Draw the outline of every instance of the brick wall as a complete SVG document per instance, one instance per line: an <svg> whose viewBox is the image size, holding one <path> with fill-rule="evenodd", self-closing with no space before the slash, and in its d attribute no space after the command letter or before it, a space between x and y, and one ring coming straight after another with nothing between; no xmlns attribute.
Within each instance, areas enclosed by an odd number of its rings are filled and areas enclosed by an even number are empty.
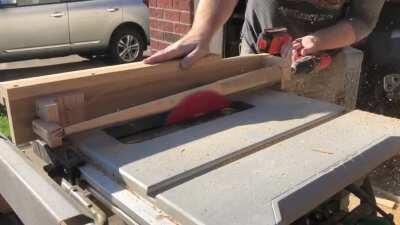
<svg viewBox="0 0 400 225"><path fill-rule="evenodd" d="M150 16L150 46L153 53L164 48L170 44L180 39L184 34L188 32L190 28L193 21L194 7L193 0L149 0Z"/></svg>

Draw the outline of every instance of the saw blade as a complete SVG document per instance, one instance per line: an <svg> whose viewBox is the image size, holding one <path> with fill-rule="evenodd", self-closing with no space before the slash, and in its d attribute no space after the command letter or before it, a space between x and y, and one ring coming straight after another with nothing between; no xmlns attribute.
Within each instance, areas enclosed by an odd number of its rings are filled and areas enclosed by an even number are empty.
<svg viewBox="0 0 400 225"><path fill-rule="evenodd" d="M166 125L170 125L179 123L187 120L196 118L206 114L220 110L228 107L232 104L226 97L219 94L215 92L209 91L200 91L196 93L189 96L185 98L171 111L166 120Z"/></svg>

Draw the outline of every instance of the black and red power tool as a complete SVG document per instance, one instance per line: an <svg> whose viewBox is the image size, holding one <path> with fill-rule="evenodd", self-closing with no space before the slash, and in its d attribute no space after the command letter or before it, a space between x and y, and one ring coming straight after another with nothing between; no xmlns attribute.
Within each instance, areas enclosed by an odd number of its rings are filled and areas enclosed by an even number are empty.
<svg viewBox="0 0 400 225"><path fill-rule="evenodd" d="M286 28L269 28L271 29L266 29L259 35L257 43L257 49L258 53L268 53L276 56L280 56L282 47L286 44L293 42L293 37L291 36ZM317 55L309 55L297 57L294 61L291 66L291 70L292 74L306 74L312 72L317 72L325 69L331 65L332 61L332 57L327 53L320 53Z"/></svg>

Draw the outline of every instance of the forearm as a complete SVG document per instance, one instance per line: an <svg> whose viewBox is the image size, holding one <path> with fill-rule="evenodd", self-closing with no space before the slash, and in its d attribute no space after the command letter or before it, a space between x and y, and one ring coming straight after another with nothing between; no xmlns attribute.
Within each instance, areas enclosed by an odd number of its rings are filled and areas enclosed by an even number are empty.
<svg viewBox="0 0 400 225"><path fill-rule="evenodd" d="M317 42L317 47L319 50L323 50L339 48L348 46L354 43L363 39L369 35L375 27L385 0L352 0L351 3L349 13L346 18L337 24L333 26L319 31L313 34L316 38Z"/></svg>
<svg viewBox="0 0 400 225"><path fill-rule="evenodd" d="M333 26L320 30L310 35L315 38L316 50L319 51L327 50L345 47L354 44L357 40L356 34L351 24L347 21L342 21L337 24Z"/></svg>
<svg viewBox="0 0 400 225"><path fill-rule="evenodd" d="M211 39L215 33L228 19L232 13L238 1L239 0L199 0L199 3L191 30L186 35L176 42L161 50L144 60L145 63L152 64L159 63L174 59L181 58L180 64L181 68L188 68L197 61L209 54L209 44Z"/></svg>
<svg viewBox="0 0 400 225"><path fill-rule="evenodd" d="M199 35L206 39L211 39L214 34L229 18L233 11L238 1L239 0L200 0L196 13L193 25L189 34Z"/></svg>

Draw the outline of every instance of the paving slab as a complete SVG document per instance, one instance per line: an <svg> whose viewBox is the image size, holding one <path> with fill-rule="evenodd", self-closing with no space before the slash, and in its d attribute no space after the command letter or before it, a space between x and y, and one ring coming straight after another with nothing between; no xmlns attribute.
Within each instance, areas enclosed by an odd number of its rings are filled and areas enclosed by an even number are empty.
<svg viewBox="0 0 400 225"><path fill-rule="evenodd" d="M218 167L228 161L239 158L245 154L294 134L309 127L331 118L335 117L342 113L343 109L338 106L309 99L286 93L263 90L254 94L244 95L239 99L256 106L250 109L203 123L136 144L123 144L101 130L93 131L72 138L86 156L108 173L116 177L130 189L144 195L156 193L164 189L178 184L193 176L203 173L208 170Z"/></svg>
<svg viewBox="0 0 400 225"><path fill-rule="evenodd" d="M179 185L158 195L156 204L183 224L192 225L204 225L227 224L233 225L288 224L299 218L348 185L361 178L380 164L400 151L400 120L388 118L360 111L354 111L300 134L271 146Z"/></svg>

